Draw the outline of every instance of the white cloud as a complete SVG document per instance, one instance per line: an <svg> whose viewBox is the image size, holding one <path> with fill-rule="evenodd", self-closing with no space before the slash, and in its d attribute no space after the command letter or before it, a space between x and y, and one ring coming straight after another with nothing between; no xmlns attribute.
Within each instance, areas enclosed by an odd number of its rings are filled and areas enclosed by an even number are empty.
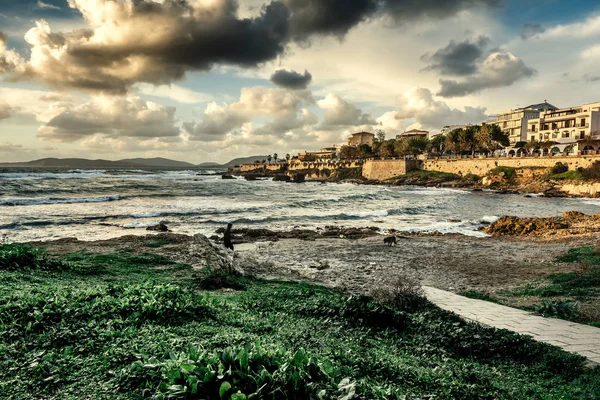
<svg viewBox="0 0 600 400"><path fill-rule="evenodd" d="M60 7L50 4L40 1L38 1L37 4L37 8L42 9L48 9L57 10L61 10L61 7Z"/></svg>
<svg viewBox="0 0 600 400"><path fill-rule="evenodd" d="M321 125L324 127L338 127L362 125L373 125L377 123L372 118L370 114L363 113L361 109L337 95L329 93L324 99L318 101L317 104L321 109L325 110L325 115Z"/></svg>
<svg viewBox="0 0 600 400"><path fill-rule="evenodd" d="M38 137L43 140L61 142L73 142L93 136L99 135L111 138L134 137L143 140L159 137L176 137L180 136L180 130L175 124L175 107L165 107L155 103L147 101L135 96L118 97L112 96L93 96L91 101L81 104L75 104L68 102L61 102L53 103L48 110L37 117L45 124L38 129Z"/></svg>
<svg viewBox="0 0 600 400"><path fill-rule="evenodd" d="M192 104L208 102L212 100L213 96L209 94L196 92L187 88L173 84L169 85L161 85L157 86L150 84L145 84L144 83L136 85L140 93L147 95L158 97L171 99L184 104Z"/></svg>

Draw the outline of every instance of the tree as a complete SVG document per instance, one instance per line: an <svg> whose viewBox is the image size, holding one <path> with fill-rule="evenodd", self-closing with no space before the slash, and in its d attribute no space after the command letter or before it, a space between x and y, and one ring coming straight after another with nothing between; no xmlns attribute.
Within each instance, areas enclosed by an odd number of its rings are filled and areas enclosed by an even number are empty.
<svg viewBox="0 0 600 400"><path fill-rule="evenodd" d="M262 164L266 164L266 160L263 159L262 162Z"/></svg>
<svg viewBox="0 0 600 400"><path fill-rule="evenodd" d="M445 153L446 147L446 137L443 135L439 135L434 137L434 138L430 140L429 150L436 153L441 154Z"/></svg>
<svg viewBox="0 0 600 400"><path fill-rule="evenodd" d="M529 155L532 155L535 150L539 150L540 146L540 142L535 140L527 142L524 146L525 151L526 150Z"/></svg>
<svg viewBox="0 0 600 400"><path fill-rule="evenodd" d="M395 144L396 141L392 139L393 140L386 140L381 143L379 148L378 155L381 157L396 157Z"/></svg>
<svg viewBox="0 0 600 400"><path fill-rule="evenodd" d="M416 136L408 139L407 142L408 149L408 153L414 156L416 156L425 152L429 146L429 141L426 137L420 136Z"/></svg>
<svg viewBox="0 0 600 400"><path fill-rule="evenodd" d="M375 140L380 143L383 143L386 139L386 133L383 129L379 129L377 130L376 131L376 136Z"/></svg>
<svg viewBox="0 0 600 400"><path fill-rule="evenodd" d="M545 153L549 153L552 148L553 147L559 143L554 141L548 140L544 141L539 143L541 149L544 150Z"/></svg>
<svg viewBox="0 0 600 400"><path fill-rule="evenodd" d="M564 153L568 155L569 154L571 154L574 150L574 144L568 144L564 149Z"/></svg>
<svg viewBox="0 0 600 400"><path fill-rule="evenodd" d="M451 151L455 155L462 152L461 138L464 128L459 128L454 130L453 130L446 135L446 143L445 145L447 150Z"/></svg>
<svg viewBox="0 0 600 400"><path fill-rule="evenodd" d="M271 155L268 155L267 158L269 165L271 163L272 157Z"/></svg>
<svg viewBox="0 0 600 400"><path fill-rule="evenodd" d="M274 162L277 163L278 158L278 154L276 153L274 153L273 156Z"/></svg>
<svg viewBox="0 0 600 400"><path fill-rule="evenodd" d="M362 159L370 157L373 155L373 150L370 145L365 144L362 144L357 147L358 157L358 158Z"/></svg>
<svg viewBox="0 0 600 400"><path fill-rule="evenodd" d="M356 159L358 158L358 152L356 147L348 146L343 146L339 154L339 158L343 160L347 160Z"/></svg>
<svg viewBox="0 0 600 400"><path fill-rule="evenodd" d="M291 157L289 153L285 155L285 158L287 162L288 160L288 163Z"/></svg>
<svg viewBox="0 0 600 400"><path fill-rule="evenodd" d="M406 138L401 138L397 140L396 140L394 144L394 148L395 154L401 157L403 157L409 154L409 149L408 142Z"/></svg>
<svg viewBox="0 0 600 400"><path fill-rule="evenodd" d="M254 164L255 163L256 164L260 164L260 160L255 160Z"/></svg>
<svg viewBox="0 0 600 400"><path fill-rule="evenodd" d="M490 133L492 140L504 148L510 146L510 143L509 134L503 131L502 130L498 125L492 124L490 125L486 125L488 130Z"/></svg>
<svg viewBox="0 0 600 400"><path fill-rule="evenodd" d="M468 126L460 131L459 140L461 148L467 151L468 150L473 157L475 150L479 148L479 142L481 127L474 125L472 126Z"/></svg>

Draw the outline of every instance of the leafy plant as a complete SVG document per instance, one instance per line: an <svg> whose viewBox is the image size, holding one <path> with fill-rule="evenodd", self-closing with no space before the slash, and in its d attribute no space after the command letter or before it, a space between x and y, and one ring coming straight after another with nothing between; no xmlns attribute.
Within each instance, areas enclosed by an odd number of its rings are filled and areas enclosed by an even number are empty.
<svg viewBox="0 0 600 400"><path fill-rule="evenodd" d="M71 269L71 264L59 260L50 258L38 249L18 244L4 244L0 246L0 270L10 271L25 270L36 270L59 271L67 270Z"/></svg>

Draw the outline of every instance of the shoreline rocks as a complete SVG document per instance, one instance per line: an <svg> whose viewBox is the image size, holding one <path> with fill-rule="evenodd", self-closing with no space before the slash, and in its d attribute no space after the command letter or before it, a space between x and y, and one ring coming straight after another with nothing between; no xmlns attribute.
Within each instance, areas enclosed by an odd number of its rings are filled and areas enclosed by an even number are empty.
<svg viewBox="0 0 600 400"><path fill-rule="evenodd" d="M575 211L569 211L564 213L559 217L535 218L524 218L505 216L484 229L484 232L496 237L505 237L512 236L546 238L588 234L600 232L600 214L588 215Z"/></svg>

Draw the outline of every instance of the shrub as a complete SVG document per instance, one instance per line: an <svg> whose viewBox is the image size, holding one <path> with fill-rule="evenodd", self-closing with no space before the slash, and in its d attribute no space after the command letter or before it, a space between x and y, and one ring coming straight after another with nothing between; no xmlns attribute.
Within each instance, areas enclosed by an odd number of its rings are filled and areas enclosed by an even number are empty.
<svg viewBox="0 0 600 400"><path fill-rule="evenodd" d="M600 179L600 161L595 161L593 164L586 168L582 169L582 174L585 178L590 179Z"/></svg>
<svg viewBox="0 0 600 400"><path fill-rule="evenodd" d="M423 290L417 281L407 277L399 277L388 287L383 287L374 289L371 294L374 299L380 303L401 311L412 312L419 310L429 303L425 297Z"/></svg>
<svg viewBox="0 0 600 400"><path fill-rule="evenodd" d="M503 174L505 178L509 179L513 178L516 174L516 168L511 167L499 166L489 171L488 175L499 175Z"/></svg>
<svg viewBox="0 0 600 400"><path fill-rule="evenodd" d="M568 171L569 170L568 165L569 164L565 163L557 162L552 168L551 167L550 174L554 175L564 173Z"/></svg>
<svg viewBox="0 0 600 400"><path fill-rule="evenodd" d="M230 347L220 351L208 352L198 347L192 346L188 352L162 360L154 358L142 359L133 363L128 370L122 371L122 381L124 387L130 386L145 389L145 394L159 399L166 398L244 400L254 398L288 399L328 398L336 394L346 394L353 389L349 381L340 379L341 370L328 360L311 357L302 350L294 352L283 348L265 349L256 344L243 347Z"/></svg>
<svg viewBox="0 0 600 400"><path fill-rule="evenodd" d="M580 316L578 306L576 303L569 301L543 301L542 304L538 305L532 307L533 311L538 313L545 317L554 317L563 319L568 320L578 320Z"/></svg>
<svg viewBox="0 0 600 400"><path fill-rule="evenodd" d="M368 327L388 328L403 329L407 324L407 314L375 301L370 296L352 296L347 299L340 311L342 317L353 321L353 324L361 324Z"/></svg>
<svg viewBox="0 0 600 400"><path fill-rule="evenodd" d="M221 270L213 270L208 268L201 271L195 279L196 284L202 289L212 291L225 288L237 290L246 290L247 286L246 282L247 279L238 275L229 274Z"/></svg>
<svg viewBox="0 0 600 400"><path fill-rule="evenodd" d="M0 246L0 270L14 271L23 270L41 270L56 271L67 270L71 268L70 264L54 259L50 258L39 250L31 247L17 244L5 244Z"/></svg>

